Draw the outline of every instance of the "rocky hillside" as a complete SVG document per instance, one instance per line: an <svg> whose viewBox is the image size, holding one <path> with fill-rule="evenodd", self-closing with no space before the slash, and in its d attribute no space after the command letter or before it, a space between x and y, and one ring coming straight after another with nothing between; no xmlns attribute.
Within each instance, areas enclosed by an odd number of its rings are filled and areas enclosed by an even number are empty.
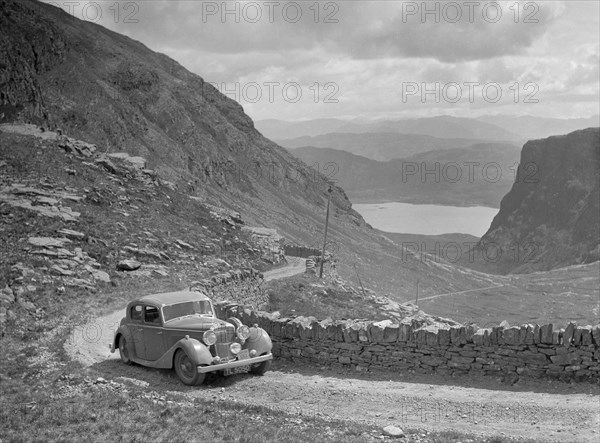
<svg viewBox="0 0 600 443"><path fill-rule="evenodd" d="M180 287L200 286L209 293L217 285L251 280L276 263L269 244L256 239L244 224L239 214L228 212L179 193L160 180L153 171L139 166L135 158L122 153L107 155L97 153L95 145L37 130L35 125L0 125L0 271L0 335L7 321L13 328L26 323L28 317L43 318L63 303L71 302L82 295L93 298L92 294L106 294L119 287L150 287L171 286Z"/></svg>
<svg viewBox="0 0 600 443"><path fill-rule="evenodd" d="M78 20L57 8L30 0L19 1L3 0L0 16L0 124L16 120L28 120L52 129L59 128L70 135L99 145L104 152L124 151L147 159L149 167L191 195L216 199L230 205L243 201L252 202L246 209L264 219L264 204L271 208L286 206L280 200L295 200L304 205L322 206L328 187L322 177L314 177L304 165L256 131L253 123L238 103L221 94L200 77L189 72L172 59L152 51L140 43L96 25ZM340 188L334 188L333 203L359 224L363 221L350 208L350 204Z"/></svg>
<svg viewBox="0 0 600 443"><path fill-rule="evenodd" d="M324 177L260 134L239 104L225 96L170 58L152 51L140 43L91 23L81 21L50 5L28 0L0 0L0 124L31 122L67 137L95 147L97 154L127 154L153 173L161 185L175 192L180 217L186 217L185 206L190 208L184 224L190 226L190 238L180 235L179 240L190 243L198 230L196 201L206 207L218 207L240 213L248 225L275 228L288 242L320 247L324 224L328 184ZM399 301L413 299L416 281L428 282L420 288L431 295L452 290L465 290L488 285L485 278L476 274L467 274L450 266L424 264L416 257L404 254L398 246L366 225L341 188L333 185L331 218L329 228L330 250L339 256L338 271L343 278L356 282L360 278L365 285L377 291L390 293ZM8 167L29 170L41 167L40 177L49 175L41 151L49 155L58 150L38 150L29 138L18 142L30 148L28 156L17 159L11 154L10 138L0 138ZM123 214L106 211L103 216L103 232L114 234ZM85 177L88 167L77 163L68 168ZM71 142L69 154L84 155L86 150ZM121 185L124 190L115 191L111 199L127 193L127 186ZM110 164L95 156L91 164L100 159L112 176ZM145 216L144 207L135 203L139 217ZM18 179L6 185L22 184ZM63 167L58 167L58 173L64 175Z"/></svg>
<svg viewBox="0 0 600 443"><path fill-rule="evenodd" d="M511 190L502 200L499 212L479 244L480 259L478 263L483 269L504 273L510 272L521 273L551 269L568 265L593 262L600 259L600 141L598 128L591 128L564 135L526 142L522 150L518 176Z"/></svg>
<svg viewBox="0 0 600 443"><path fill-rule="evenodd" d="M328 186L326 180L255 130L253 123L238 103L228 98L168 57L154 52L140 43L96 25L76 19L58 8L31 0L18 1L2 0L0 14L0 123L29 122L98 146L98 152L110 154L124 152L143 160L146 167L179 192L211 204L244 213L245 219L254 224L279 228L289 240L303 243L311 241L322 224ZM333 186L332 202L335 216L355 227L364 225L362 218L353 210L342 189Z"/></svg>

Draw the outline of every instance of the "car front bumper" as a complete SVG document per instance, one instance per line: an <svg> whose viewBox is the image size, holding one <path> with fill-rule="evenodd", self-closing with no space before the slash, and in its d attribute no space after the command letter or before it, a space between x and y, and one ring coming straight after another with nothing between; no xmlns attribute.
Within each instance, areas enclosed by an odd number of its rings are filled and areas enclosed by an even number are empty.
<svg viewBox="0 0 600 443"><path fill-rule="evenodd" d="M215 364L207 366L197 366L198 373L205 373L217 371L227 369L250 365L254 364L259 363L273 359L273 356L270 352L269 354L257 357L250 358L242 360L238 360L230 362L219 364Z"/></svg>

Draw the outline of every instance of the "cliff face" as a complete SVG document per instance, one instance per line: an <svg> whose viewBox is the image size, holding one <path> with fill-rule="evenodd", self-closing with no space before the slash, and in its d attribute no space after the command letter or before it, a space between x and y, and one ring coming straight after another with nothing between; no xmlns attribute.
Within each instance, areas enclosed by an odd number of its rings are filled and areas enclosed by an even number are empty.
<svg viewBox="0 0 600 443"><path fill-rule="evenodd" d="M527 142L522 150L518 176L511 190L502 200L500 210L487 232L480 241L479 248L486 269L504 273L509 272L519 273L551 269L558 267L595 261L600 259L600 182L600 147L599 128L590 128L565 135Z"/></svg>
<svg viewBox="0 0 600 443"><path fill-rule="evenodd" d="M35 13L30 9L20 4L15 4L2 0L0 4L0 77L0 122L15 119L20 113L35 121L42 121L48 117L44 104L43 96L38 80L38 76L42 75L65 59L67 44L59 30L46 18Z"/></svg>
<svg viewBox="0 0 600 443"><path fill-rule="evenodd" d="M290 205L323 209L327 193L326 181L277 145L262 136L238 103L223 95L197 75L191 73L170 58L152 51L140 43L91 23L81 21L55 7L30 0L0 0L0 123L22 120L61 129L69 135L97 144L101 151L125 152L147 158L149 168L156 170L160 176L177 184L180 190L246 211L247 218L265 221L271 213L287 213ZM340 215L357 224L364 224L340 188L334 187L333 202ZM287 225L281 216L278 223Z"/></svg>

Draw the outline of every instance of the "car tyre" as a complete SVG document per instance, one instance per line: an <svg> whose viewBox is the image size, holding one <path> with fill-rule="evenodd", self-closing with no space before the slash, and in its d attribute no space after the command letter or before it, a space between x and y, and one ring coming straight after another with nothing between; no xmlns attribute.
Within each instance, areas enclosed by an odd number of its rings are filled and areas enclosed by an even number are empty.
<svg viewBox="0 0 600 443"><path fill-rule="evenodd" d="M119 340L119 349L120 357L122 362L127 365L131 365L133 363L132 362L129 356L129 351L127 347L127 343L125 337L121 336Z"/></svg>
<svg viewBox="0 0 600 443"><path fill-rule="evenodd" d="M184 350L180 349L175 353L174 363L175 371L180 380L185 384L191 386L197 386L202 384L205 380L206 374L202 373L198 373L196 364L192 361Z"/></svg>
<svg viewBox="0 0 600 443"><path fill-rule="evenodd" d="M251 373L255 375L259 375L261 376L265 374L266 372L270 370L271 366L272 360L269 360L251 365L250 372Z"/></svg>

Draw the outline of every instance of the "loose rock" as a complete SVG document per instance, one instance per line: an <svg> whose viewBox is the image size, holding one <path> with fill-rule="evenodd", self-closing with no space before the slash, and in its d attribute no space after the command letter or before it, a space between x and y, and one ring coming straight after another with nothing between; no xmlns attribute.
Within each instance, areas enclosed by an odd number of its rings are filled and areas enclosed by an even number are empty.
<svg viewBox="0 0 600 443"><path fill-rule="evenodd" d="M390 425L383 428L383 434L388 436L395 437L402 437L405 435L402 429L398 427L391 425Z"/></svg>
<svg viewBox="0 0 600 443"><path fill-rule="evenodd" d="M75 239L80 240L81 240L86 237L84 233L65 228L58 231L58 233L66 237Z"/></svg>
<svg viewBox="0 0 600 443"><path fill-rule="evenodd" d="M53 248L60 248L64 247L66 243L71 243L71 241L65 238L59 238L37 237L30 237L28 240L29 244L40 247Z"/></svg>
<svg viewBox="0 0 600 443"><path fill-rule="evenodd" d="M32 302L24 300L25 299L20 298L18 299L17 300L18 304L24 309L30 311L35 311L36 309L36 307Z"/></svg>
<svg viewBox="0 0 600 443"><path fill-rule="evenodd" d="M8 303L11 303L15 301L15 298L12 289L8 286L6 286L0 293L0 301Z"/></svg>
<svg viewBox="0 0 600 443"><path fill-rule="evenodd" d="M74 274L73 271L67 270L57 265L52 265L54 266L51 266L50 270L54 273L61 276L70 276Z"/></svg>
<svg viewBox="0 0 600 443"><path fill-rule="evenodd" d="M141 267L141 263L137 262L136 260L128 259L127 260L123 260L119 262L117 266L119 270L129 271L133 271L140 268Z"/></svg>

